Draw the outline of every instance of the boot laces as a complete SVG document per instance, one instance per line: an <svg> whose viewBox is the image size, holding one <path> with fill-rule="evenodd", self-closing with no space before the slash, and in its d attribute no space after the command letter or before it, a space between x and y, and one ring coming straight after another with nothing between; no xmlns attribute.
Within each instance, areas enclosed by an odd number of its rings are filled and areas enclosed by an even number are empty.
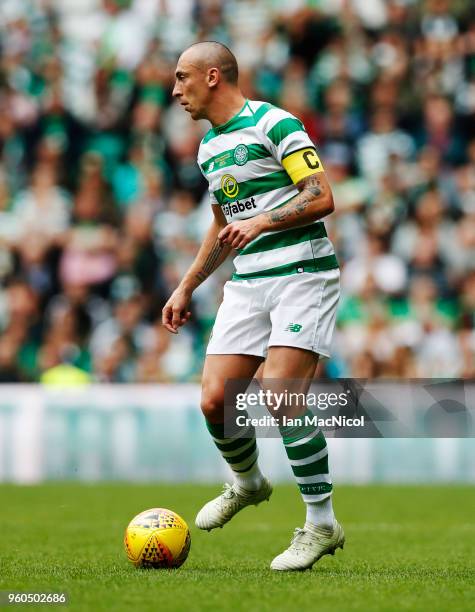
<svg viewBox="0 0 475 612"><path fill-rule="evenodd" d="M222 493L222 497L225 499L231 499L235 497L236 496L236 492L234 490L233 486L228 483L224 483Z"/></svg>
<svg viewBox="0 0 475 612"><path fill-rule="evenodd" d="M296 551L301 550L305 550L309 543L307 538L304 536L308 535L308 531L303 528L295 528L293 536L291 541L290 548Z"/></svg>

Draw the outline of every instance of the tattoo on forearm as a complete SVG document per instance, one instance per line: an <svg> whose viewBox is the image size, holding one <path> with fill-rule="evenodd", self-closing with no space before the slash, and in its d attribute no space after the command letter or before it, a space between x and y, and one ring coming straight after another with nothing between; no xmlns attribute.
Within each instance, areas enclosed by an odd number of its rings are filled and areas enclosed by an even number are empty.
<svg viewBox="0 0 475 612"><path fill-rule="evenodd" d="M272 223L278 223L290 217L302 215L315 198L323 194L325 190L319 179L316 175L312 175L297 183L297 187L300 192L293 200L280 209L268 213L268 220Z"/></svg>
<svg viewBox="0 0 475 612"><path fill-rule="evenodd" d="M216 265L225 247L218 239L216 241L203 265L202 269L196 274L196 278L201 282L203 282L214 271L217 266Z"/></svg>
<svg viewBox="0 0 475 612"><path fill-rule="evenodd" d="M322 194L324 190L319 179L316 175L312 175L304 179L297 184L297 188L303 193L305 191L309 191L315 198Z"/></svg>

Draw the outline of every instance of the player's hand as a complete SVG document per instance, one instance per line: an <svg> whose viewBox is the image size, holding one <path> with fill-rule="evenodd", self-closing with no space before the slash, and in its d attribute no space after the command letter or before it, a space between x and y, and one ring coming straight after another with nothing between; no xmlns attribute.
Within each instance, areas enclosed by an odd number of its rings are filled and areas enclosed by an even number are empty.
<svg viewBox="0 0 475 612"><path fill-rule="evenodd" d="M169 332L177 334L178 332L178 328L184 325L189 319L192 313L188 310L191 299L191 294L178 287L172 294L162 310L162 324Z"/></svg>
<svg viewBox="0 0 475 612"><path fill-rule="evenodd" d="M262 232L263 226L258 216L253 218L245 220L237 221L231 223L221 230L218 236L219 240L223 243L231 245L235 249L242 249Z"/></svg>

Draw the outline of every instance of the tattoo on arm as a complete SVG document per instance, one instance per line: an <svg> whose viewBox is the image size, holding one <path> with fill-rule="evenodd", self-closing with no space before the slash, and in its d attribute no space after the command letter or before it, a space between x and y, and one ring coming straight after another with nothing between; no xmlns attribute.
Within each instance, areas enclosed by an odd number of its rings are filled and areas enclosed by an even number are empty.
<svg viewBox="0 0 475 612"><path fill-rule="evenodd" d="M271 223L277 223L293 216L298 216L304 213L313 200L323 194L325 190L320 181L317 175L312 175L305 178L296 185L300 193L281 209L268 213L268 218Z"/></svg>
<svg viewBox="0 0 475 612"><path fill-rule="evenodd" d="M319 179L317 175L312 175L297 183L297 187L302 193L307 190L315 197L317 197L322 194L324 190Z"/></svg>
<svg viewBox="0 0 475 612"><path fill-rule="evenodd" d="M196 278L201 282L202 282L216 269L219 258L223 251L225 247L218 239L216 241L204 263L201 270L196 274Z"/></svg>

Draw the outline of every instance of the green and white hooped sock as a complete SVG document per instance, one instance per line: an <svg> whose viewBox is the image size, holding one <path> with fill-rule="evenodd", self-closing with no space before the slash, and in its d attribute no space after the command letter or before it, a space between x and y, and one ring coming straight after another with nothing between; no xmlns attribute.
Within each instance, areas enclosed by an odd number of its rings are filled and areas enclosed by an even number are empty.
<svg viewBox="0 0 475 612"><path fill-rule="evenodd" d="M280 430L286 452L303 499L307 506L307 523L315 524L322 527L333 527L334 517L331 500L332 488L332 482L329 474L328 461L328 449L324 434L318 427L311 425L306 426L281 427ZM307 410L306 415L314 416Z"/></svg>
<svg viewBox="0 0 475 612"><path fill-rule="evenodd" d="M216 446L227 463L233 472L235 483L242 488L249 491L254 491L259 489L264 478L258 466L258 450L254 426L249 426L239 427L235 423L227 424L214 424L206 420L206 425L211 435Z"/></svg>

